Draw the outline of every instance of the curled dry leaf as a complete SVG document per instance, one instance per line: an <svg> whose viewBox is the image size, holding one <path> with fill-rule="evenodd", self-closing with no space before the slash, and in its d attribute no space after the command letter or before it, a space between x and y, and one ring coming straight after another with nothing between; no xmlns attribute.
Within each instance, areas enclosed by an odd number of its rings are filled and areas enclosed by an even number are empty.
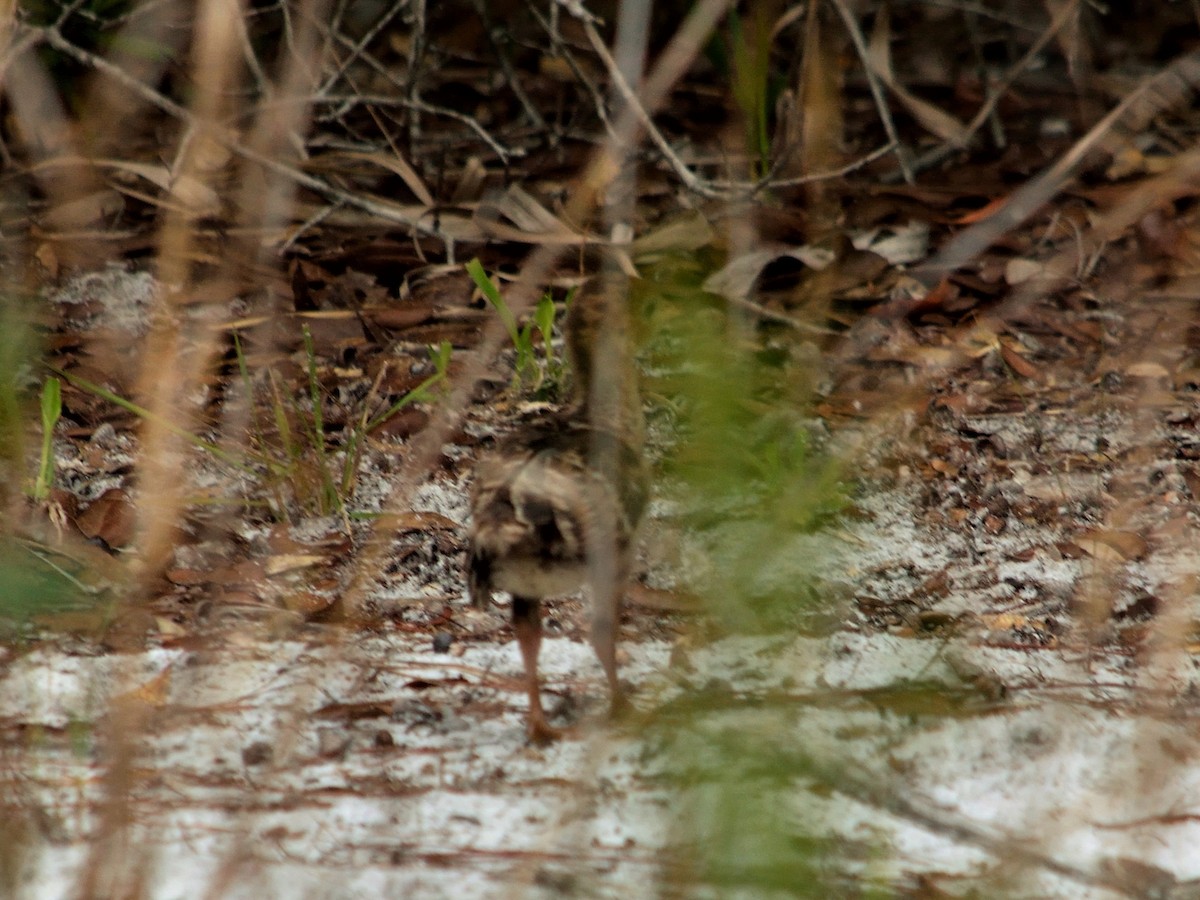
<svg viewBox="0 0 1200 900"><path fill-rule="evenodd" d="M180 206L190 215L199 216L216 215L221 209L220 196L214 188L199 177L187 173L175 174L166 166L113 159L100 161L106 168L147 181L169 197L171 201ZM131 195L141 197L145 196L132 190L127 190Z"/></svg>
<svg viewBox="0 0 1200 900"><path fill-rule="evenodd" d="M928 255L930 227L928 222L913 220L897 226L879 226L869 229L850 233L851 244L857 249L869 251L881 256L893 265L903 265L924 259Z"/></svg>
<svg viewBox="0 0 1200 900"><path fill-rule="evenodd" d="M967 128L953 116L931 103L913 95L897 80L891 63L890 44L890 21L885 4L876 15L875 27L870 38L866 62L874 73L880 78L898 100L921 126L936 136L955 147L965 147L970 136Z"/></svg>
<svg viewBox="0 0 1200 900"><path fill-rule="evenodd" d="M383 169L399 177L409 189L417 200L429 207L433 207L435 203L433 196L424 182L416 171L402 156L393 153L367 152L345 150L324 154L321 158L322 163L327 166L338 159L350 161L365 162Z"/></svg>
<svg viewBox="0 0 1200 900"><path fill-rule="evenodd" d="M172 200L183 207L190 215L199 217L215 215L221 211L221 203L219 194L212 186L193 176L186 174L172 180L169 187L169 193Z"/></svg>
<svg viewBox="0 0 1200 900"><path fill-rule="evenodd" d="M89 539L100 540L109 547L115 548L125 547L132 541L136 519L135 509L128 495L120 489L114 488L103 492L76 520L76 524L82 534Z"/></svg>
<svg viewBox="0 0 1200 900"><path fill-rule="evenodd" d="M706 291L736 301L748 299L765 268L774 261L790 257L817 271L823 270L835 261L836 256L833 251L808 245L803 245L788 248L756 250L735 257L705 281L702 288Z"/></svg>
<svg viewBox="0 0 1200 900"><path fill-rule="evenodd" d="M603 243L602 238L577 231L558 218L524 189L514 184L498 195L487 199L478 205L474 221L485 234L496 239L528 243L562 245L575 245L589 243Z"/></svg>

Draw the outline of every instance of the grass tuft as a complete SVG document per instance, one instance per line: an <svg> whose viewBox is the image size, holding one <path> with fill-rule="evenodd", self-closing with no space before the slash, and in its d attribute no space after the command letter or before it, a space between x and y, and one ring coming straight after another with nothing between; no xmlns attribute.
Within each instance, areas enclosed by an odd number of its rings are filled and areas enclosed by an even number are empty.
<svg viewBox="0 0 1200 900"><path fill-rule="evenodd" d="M553 337L558 308L549 292L540 298L529 321L521 325L516 319L495 283L486 273L478 259L473 259L466 264L466 270L485 299L499 315L514 346L516 357L512 389L519 393L526 390L538 399L554 398L560 395L565 377L566 366L562 358L554 354ZM542 353L538 355L535 337L540 338ZM573 291L566 302L571 300Z"/></svg>

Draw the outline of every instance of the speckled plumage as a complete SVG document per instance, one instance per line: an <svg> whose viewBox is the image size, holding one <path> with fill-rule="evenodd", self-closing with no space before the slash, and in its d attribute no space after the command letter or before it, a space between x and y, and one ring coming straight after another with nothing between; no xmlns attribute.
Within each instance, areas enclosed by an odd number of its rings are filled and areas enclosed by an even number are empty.
<svg viewBox="0 0 1200 900"><path fill-rule="evenodd" d="M642 416L630 351L622 282L610 276L597 288L580 293L572 303L566 321L566 341L575 384L573 401L566 409L545 414L521 425L477 465L471 499L473 525L468 560L468 583L472 604L483 608L497 589L512 593L512 620L525 665L529 699L528 732L534 742L552 741L559 733L547 724L541 705L537 661L541 638L541 600L588 587L593 607L592 641L608 678L614 711L624 703L616 668L615 647L622 595L629 573L634 535L647 498L646 472L642 458Z"/></svg>

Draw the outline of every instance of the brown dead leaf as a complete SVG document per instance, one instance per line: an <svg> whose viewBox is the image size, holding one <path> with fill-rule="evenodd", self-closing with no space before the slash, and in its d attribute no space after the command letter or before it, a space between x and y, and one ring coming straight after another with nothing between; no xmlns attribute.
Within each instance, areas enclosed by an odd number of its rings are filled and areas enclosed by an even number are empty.
<svg viewBox="0 0 1200 900"><path fill-rule="evenodd" d="M409 511L402 513L381 517L381 526L393 532L447 530L451 532L460 528L457 522L441 514L429 511Z"/></svg>
<svg viewBox="0 0 1200 900"><path fill-rule="evenodd" d="M755 250L733 257L719 270L707 278L703 285L705 291L736 301L746 300L754 290L765 269L776 261L790 258L815 271L822 271L836 260L834 252L825 248L804 245L785 248Z"/></svg>
<svg viewBox="0 0 1200 900"><path fill-rule="evenodd" d="M265 564L264 570L268 577L308 568L324 563L328 559L324 555L314 554L284 554L271 557Z"/></svg>
<svg viewBox="0 0 1200 900"><path fill-rule="evenodd" d="M187 568L176 568L168 570L165 574L166 579L171 583L183 587L200 585L208 583L212 578L207 571Z"/></svg>
<svg viewBox="0 0 1200 900"><path fill-rule="evenodd" d="M410 190L418 201L432 208L436 203L430 191L414 168L401 156L395 153L369 152L343 150L326 154L321 157L322 162L326 164L339 160L343 160L368 163L398 176Z"/></svg>
<svg viewBox="0 0 1200 900"><path fill-rule="evenodd" d="M428 424L430 417L426 411L409 407L398 411L371 430L372 437L407 438L420 431Z"/></svg>
<svg viewBox="0 0 1200 900"><path fill-rule="evenodd" d="M501 194L486 199L478 205L474 219L475 224L487 235L498 240L510 240L514 242L560 245L577 245L591 243L605 243L600 237L576 231L552 213L520 185L512 184Z"/></svg>
<svg viewBox="0 0 1200 900"><path fill-rule="evenodd" d="M103 541L105 545L113 549L125 547L132 541L136 522L136 511L128 495L120 489L115 488L104 491L76 520L76 524L82 534L90 539Z"/></svg>
<svg viewBox="0 0 1200 900"><path fill-rule="evenodd" d="M867 63L907 110L923 127L936 136L956 147L965 147L968 140L967 128L953 116L931 103L913 95L897 80L891 62L890 41L890 18L885 4L876 15L875 25L868 46Z"/></svg>
<svg viewBox="0 0 1200 900"><path fill-rule="evenodd" d="M1094 558L1112 561L1127 561L1143 559L1150 548L1146 540L1137 532L1106 529L1091 529L1080 534L1074 542Z"/></svg>
<svg viewBox="0 0 1200 900"><path fill-rule="evenodd" d="M1171 373L1166 367L1159 363L1148 361L1143 361L1131 364L1125 368L1125 374L1131 378L1159 381L1171 383Z"/></svg>
<svg viewBox="0 0 1200 900"><path fill-rule="evenodd" d="M1021 355L1017 348L1016 342L1009 339L1002 339L999 345L1001 355L1007 365L1017 374L1024 378L1039 379L1043 376L1041 369Z"/></svg>
<svg viewBox="0 0 1200 900"><path fill-rule="evenodd" d="M192 174L184 173L176 174L165 165L141 163L136 161L110 159L98 161L101 165L118 172L135 177L150 183L188 214L196 217L217 214L221 208L220 194L213 186ZM149 195L131 188L117 185L122 192L150 203L161 205L161 200L156 196Z"/></svg>
<svg viewBox="0 0 1200 900"><path fill-rule="evenodd" d="M434 317L434 309L432 305L416 304L407 304L402 307L394 307L367 309L363 309L363 316L374 325L391 330L402 330L428 321Z"/></svg>
<svg viewBox="0 0 1200 900"><path fill-rule="evenodd" d="M283 607L308 619L318 616L331 609L337 599L334 593L320 594L309 591L300 591L294 593L290 593L282 598Z"/></svg>

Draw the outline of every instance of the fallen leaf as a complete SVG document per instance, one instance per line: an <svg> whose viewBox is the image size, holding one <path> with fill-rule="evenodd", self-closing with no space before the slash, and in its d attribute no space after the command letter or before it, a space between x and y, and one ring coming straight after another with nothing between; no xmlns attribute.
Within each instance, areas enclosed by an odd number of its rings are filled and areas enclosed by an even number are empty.
<svg viewBox="0 0 1200 900"><path fill-rule="evenodd" d="M132 541L136 520L136 511L127 494L119 489L113 488L104 492L83 512L76 518L76 525L86 538L102 540L108 547L115 549L125 547Z"/></svg>
<svg viewBox="0 0 1200 900"><path fill-rule="evenodd" d="M382 517L381 526L397 532L410 531L440 530L456 530L460 528L459 524L453 520L438 513L427 511L411 511L403 513Z"/></svg>
<svg viewBox="0 0 1200 900"><path fill-rule="evenodd" d="M875 25L868 46L867 62L870 67L914 118L928 131L957 148L965 147L968 140L967 128L954 117L931 103L915 96L899 83L893 71L890 53L890 20L886 4L876 14Z"/></svg>
<svg viewBox="0 0 1200 900"><path fill-rule="evenodd" d="M794 259L817 271L823 270L835 261L836 256L832 250L805 245L778 249L755 250L735 257L719 270L707 278L702 287L705 291L737 301L746 300L753 291L764 269L771 263L784 258Z"/></svg>
<svg viewBox="0 0 1200 900"><path fill-rule="evenodd" d="M264 569L268 577L292 571L308 568L325 562L327 558L323 555L313 554L284 554L275 556L267 560Z"/></svg>
<svg viewBox="0 0 1200 900"><path fill-rule="evenodd" d="M1078 545L1094 558L1102 558L1108 561L1128 561L1143 559L1150 549L1147 542L1138 532L1106 529L1091 529L1080 534L1075 540ZM1115 557L1110 554L1105 550L1111 550Z"/></svg>
<svg viewBox="0 0 1200 900"><path fill-rule="evenodd" d="M1171 374L1165 366L1154 362L1137 362L1126 367L1124 371L1126 375L1132 378L1167 381L1171 381Z"/></svg>
<svg viewBox="0 0 1200 900"><path fill-rule="evenodd" d="M1000 340L1000 353L1006 364L1016 373L1022 377L1029 378L1040 378L1042 373L1038 367L1021 355L1010 340Z"/></svg>
<svg viewBox="0 0 1200 900"><path fill-rule="evenodd" d="M913 220L897 226L880 226L865 231L851 232L850 237L851 243L856 249L869 251L881 256L893 265L903 265L924 259L928 255L930 227L928 222Z"/></svg>
<svg viewBox="0 0 1200 900"><path fill-rule="evenodd" d="M1004 280L1010 285L1016 285L1024 283L1046 274L1046 269L1043 263L1035 260L1020 258L1013 258L1006 263L1004 271Z"/></svg>

